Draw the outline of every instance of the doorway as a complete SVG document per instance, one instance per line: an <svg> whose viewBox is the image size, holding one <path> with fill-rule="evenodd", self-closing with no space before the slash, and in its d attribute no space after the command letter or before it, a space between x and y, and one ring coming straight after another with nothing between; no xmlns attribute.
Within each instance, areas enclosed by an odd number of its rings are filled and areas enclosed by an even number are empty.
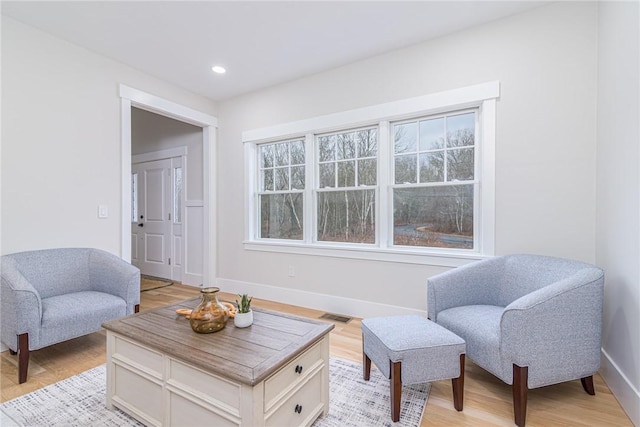
<svg viewBox="0 0 640 427"><path fill-rule="evenodd" d="M122 134L121 133L122 151L122 244L121 248L122 258L131 262L133 258L135 236L132 232L133 183L132 166L132 108L136 108L199 127L201 131L201 154L199 166L202 174L201 182L201 200L188 200L183 197L181 226L186 236L181 236L175 232L176 224L172 222L174 240L171 245L176 248L176 237L183 237L180 244L185 245L188 238L187 224L191 215L193 219L192 224L201 224L193 234L199 234L202 242L200 252L189 256L189 250L182 251L183 256L164 257L171 259L172 274L176 275L175 268L179 261L183 266L182 283L198 286L210 286L215 283L217 259L216 255L215 186L215 176L213 172L215 163L215 130L217 126L217 118L124 85L120 85ZM200 270L200 274L194 274L190 267ZM183 173L188 165L183 164ZM174 251L175 255L182 252Z"/></svg>
<svg viewBox="0 0 640 427"><path fill-rule="evenodd" d="M203 232L205 218L203 214L203 131L200 127L137 108L132 108L132 195L132 210L138 212L131 217L132 234L131 262L140 268L142 274L198 286L203 283L203 249L205 236Z"/></svg>

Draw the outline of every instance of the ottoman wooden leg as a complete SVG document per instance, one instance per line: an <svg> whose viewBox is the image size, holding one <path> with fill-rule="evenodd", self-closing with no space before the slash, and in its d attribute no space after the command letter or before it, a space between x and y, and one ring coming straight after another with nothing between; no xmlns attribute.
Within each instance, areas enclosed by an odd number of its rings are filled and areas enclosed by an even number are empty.
<svg viewBox="0 0 640 427"><path fill-rule="evenodd" d="M462 411L463 409L464 378L465 364L465 354L460 354L460 377L452 379L453 398L454 404L454 408L458 411Z"/></svg>
<svg viewBox="0 0 640 427"><path fill-rule="evenodd" d="M370 358L364 353L363 354L363 372L364 380L368 382L370 378L371 362Z"/></svg>
<svg viewBox="0 0 640 427"><path fill-rule="evenodd" d="M363 333L362 338L362 343L363 365L363 376L365 381L367 381L370 379L371 361L369 357L366 354L364 350L364 344L365 338Z"/></svg>
<svg viewBox="0 0 640 427"><path fill-rule="evenodd" d="M390 361L390 383L391 417L393 422L398 422L400 417L400 407L402 392L401 369L401 362L394 362Z"/></svg>

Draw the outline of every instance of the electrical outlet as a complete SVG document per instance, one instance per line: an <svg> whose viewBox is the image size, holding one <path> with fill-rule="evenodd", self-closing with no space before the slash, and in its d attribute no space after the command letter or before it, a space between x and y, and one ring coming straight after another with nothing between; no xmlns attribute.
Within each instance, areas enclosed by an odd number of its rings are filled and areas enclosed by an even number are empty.
<svg viewBox="0 0 640 427"><path fill-rule="evenodd" d="M295 275L295 270L294 266L289 266L288 269L288 276L290 277L294 277Z"/></svg>

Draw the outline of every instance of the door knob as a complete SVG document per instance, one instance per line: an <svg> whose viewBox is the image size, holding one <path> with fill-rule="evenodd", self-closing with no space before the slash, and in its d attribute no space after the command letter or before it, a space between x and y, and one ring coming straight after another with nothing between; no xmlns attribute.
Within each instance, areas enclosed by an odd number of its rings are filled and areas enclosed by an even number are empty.
<svg viewBox="0 0 640 427"><path fill-rule="evenodd" d="M139 223L138 225L139 227L143 227L145 225L143 223Z"/></svg>

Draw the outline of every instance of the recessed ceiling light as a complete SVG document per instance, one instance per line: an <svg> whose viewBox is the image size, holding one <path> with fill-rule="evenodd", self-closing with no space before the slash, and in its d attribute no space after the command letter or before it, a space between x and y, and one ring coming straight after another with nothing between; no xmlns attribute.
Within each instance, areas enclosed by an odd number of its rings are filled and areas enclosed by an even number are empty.
<svg viewBox="0 0 640 427"><path fill-rule="evenodd" d="M227 71L226 70L224 67L215 65L217 66L215 66L212 67L212 71L218 74L223 74Z"/></svg>

